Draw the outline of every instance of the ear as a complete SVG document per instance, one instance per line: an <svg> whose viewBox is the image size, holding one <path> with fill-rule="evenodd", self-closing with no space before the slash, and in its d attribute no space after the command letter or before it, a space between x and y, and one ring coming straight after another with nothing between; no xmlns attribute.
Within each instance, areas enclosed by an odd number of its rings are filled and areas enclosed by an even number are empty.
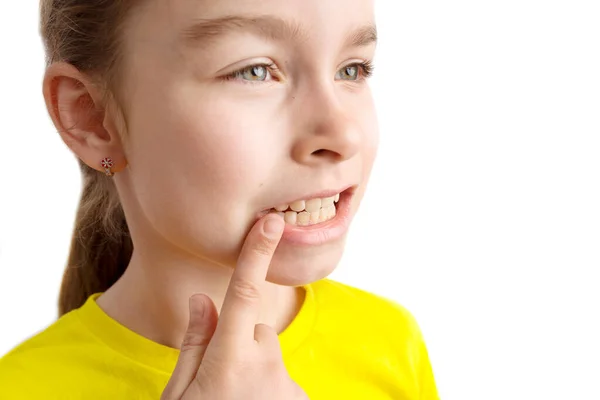
<svg viewBox="0 0 600 400"><path fill-rule="evenodd" d="M49 114L63 141L81 160L93 169L104 172L101 162L106 156L112 158L114 165L111 172L120 172L127 164L121 139L114 120L115 116L108 114L102 101L102 92L87 75L83 74L72 65L64 62L56 62L47 68L43 82L43 93Z"/></svg>

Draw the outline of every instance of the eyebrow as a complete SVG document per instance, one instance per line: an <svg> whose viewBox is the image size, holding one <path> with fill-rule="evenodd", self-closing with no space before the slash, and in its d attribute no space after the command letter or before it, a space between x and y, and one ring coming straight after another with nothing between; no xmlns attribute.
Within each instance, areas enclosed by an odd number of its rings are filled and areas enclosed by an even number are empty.
<svg viewBox="0 0 600 400"><path fill-rule="evenodd" d="M184 44L189 47L208 46L227 35L234 33L250 33L272 41L305 41L309 36L308 31L300 23L283 19L275 16L262 15L257 17L239 16L227 16L214 19L196 19L192 25L183 29L180 35ZM346 37L345 47L365 47L377 42L377 30L375 25L371 23L355 29Z"/></svg>

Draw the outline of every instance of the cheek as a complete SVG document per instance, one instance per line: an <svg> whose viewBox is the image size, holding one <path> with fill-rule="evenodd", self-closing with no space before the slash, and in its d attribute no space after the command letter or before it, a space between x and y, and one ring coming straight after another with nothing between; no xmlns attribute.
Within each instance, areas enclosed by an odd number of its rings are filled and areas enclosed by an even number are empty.
<svg viewBox="0 0 600 400"><path fill-rule="evenodd" d="M219 100L219 95L211 95L200 96L188 89L176 93L147 108L149 115L139 121L138 130L145 136L139 143L146 165L159 178L182 184L181 191L199 191L202 195L200 200L215 203L247 200L264 181L276 162L278 144L272 141L274 128L268 118L260 118L260 113L249 107L242 107L226 100ZM148 165L148 157L164 159L164 168L158 171L152 166ZM161 110L165 103L170 105L168 110Z"/></svg>
<svg viewBox="0 0 600 400"><path fill-rule="evenodd" d="M364 96L361 102L355 104L354 115L358 116L357 122L361 128L363 135L363 142L361 148L361 159L362 163L361 174L361 183L359 188L355 194L353 204L353 209L355 213L358 209L368 185L373 165L376 157L379 144L379 127L377 115L372 96Z"/></svg>
<svg viewBox="0 0 600 400"><path fill-rule="evenodd" d="M379 126L378 119L373 99L369 90L369 95L364 97L361 102L355 105L354 114L358 116L358 123L363 133L363 146L361 147L363 162L363 172L367 178L370 172L376 156L379 144Z"/></svg>
<svg viewBox="0 0 600 400"><path fill-rule="evenodd" d="M199 252L212 259L230 258L240 246L250 221L249 211L255 212L253 202L262 185L270 179L269 175L275 168L277 150L282 144L272 142L273 128L268 119L257 117L256 113L237 110L230 105L205 99L193 100L175 96L155 103L139 104L139 109L144 111L131 120L133 152L130 161L133 175L132 182L135 186L135 195L149 224L166 239L193 252ZM164 110L164 104L170 104L169 110Z"/></svg>

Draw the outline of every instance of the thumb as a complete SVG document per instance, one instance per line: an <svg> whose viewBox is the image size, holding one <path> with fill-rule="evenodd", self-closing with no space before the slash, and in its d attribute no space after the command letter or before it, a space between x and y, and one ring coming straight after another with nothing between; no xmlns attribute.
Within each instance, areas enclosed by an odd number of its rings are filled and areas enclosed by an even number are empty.
<svg viewBox="0 0 600 400"><path fill-rule="evenodd" d="M207 347L215 331L218 319L218 313L212 300L207 296L203 294L197 294L190 297L189 303L190 311L190 317L188 327L183 339L178 360L172 375L161 397L161 400L174 399L180 399L183 394L194 378L197 372L204 355Z"/></svg>

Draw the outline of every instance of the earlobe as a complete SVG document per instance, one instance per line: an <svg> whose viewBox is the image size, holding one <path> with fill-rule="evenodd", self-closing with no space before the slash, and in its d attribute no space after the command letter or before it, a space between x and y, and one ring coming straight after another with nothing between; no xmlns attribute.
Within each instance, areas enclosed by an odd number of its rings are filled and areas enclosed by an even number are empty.
<svg viewBox="0 0 600 400"><path fill-rule="evenodd" d="M109 157L105 157L107 158L102 159L101 164L105 171L105 174L110 177L111 176L115 175L114 174L111 169L114 165L113 159Z"/></svg>
<svg viewBox="0 0 600 400"><path fill-rule="evenodd" d="M67 63L59 62L47 67L43 83L43 92L48 112L63 141L81 160L91 167L102 172L106 172L103 160L109 156L112 160L112 167L119 169L124 168L124 157L122 145L117 132L108 131L105 126L105 111L100 90L89 77L79 71L73 66Z"/></svg>

